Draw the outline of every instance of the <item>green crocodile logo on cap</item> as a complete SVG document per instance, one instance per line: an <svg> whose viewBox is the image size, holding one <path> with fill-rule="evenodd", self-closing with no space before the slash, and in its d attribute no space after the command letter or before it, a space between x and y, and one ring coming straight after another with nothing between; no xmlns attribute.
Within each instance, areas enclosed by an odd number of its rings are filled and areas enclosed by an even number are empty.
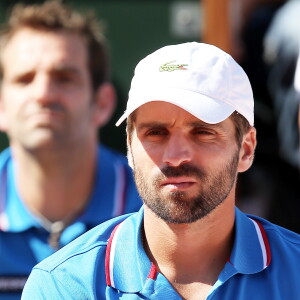
<svg viewBox="0 0 300 300"><path fill-rule="evenodd" d="M174 60L172 61L171 61L161 65L159 69L160 72L166 71L171 72L177 70L187 70L186 66L188 66L188 64L176 64L178 65L170 64L176 61Z"/></svg>

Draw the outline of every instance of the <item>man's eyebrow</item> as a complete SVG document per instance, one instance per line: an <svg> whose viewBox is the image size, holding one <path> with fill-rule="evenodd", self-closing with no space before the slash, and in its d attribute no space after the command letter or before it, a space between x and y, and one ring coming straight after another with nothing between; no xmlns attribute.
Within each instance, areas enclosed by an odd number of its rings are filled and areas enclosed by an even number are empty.
<svg viewBox="0 0 300 300"><path fill-rule="evenodd" d="M59 65L55 66L51 69L53 73L54 72L67 72L77 74L81 73L80 72L80 70L76 67L65 65L61 64L63 65Z"/></svg>
<svg viewBox="0 0 300 300"><path fill-rule="evenodd" d="M77 68L72 66L62 65L57 65L59 66L55 66L50 69L49 72L54 74L57 73L68 73L76 75L80 75L81 71ZM21 70L19 71L14 74L14 78L21 78L24 76L35 74L37 72L32 68L27 68L29 69Z"/></svg>
<svg viewBox="0 0 300 300"><path fill-rule="evenodd" d="M198 120L200 121L194 121L185 123L190 127L193 128L201 128L220 129L224 129L224 127L222 123L211 124L203 122L204 121ZM167 127L171 124L166 123L168 122L158 121L151 121L149 122L144 122L140 123L137 127L138 130L143 130L151 128L162 128Z"/></svg>
<svg viewBox="0 0 300 300"><path fill-rule="evenodd" d="M223 129L224 127L223 123L222 122L213 124L207 123L200 120L195 122L195 121L188 123L189 126L194 127L208 128L215 129Z"/></svg>
<svg viewBox="0 0 300 300"><path fill-rule="evenodd" d="M140 123L137 127L138 130L143 130L151 128L158 128L165 127L169 126L166 124L168 123L156 121L152 121L150 122L144 122Z"/></svg>

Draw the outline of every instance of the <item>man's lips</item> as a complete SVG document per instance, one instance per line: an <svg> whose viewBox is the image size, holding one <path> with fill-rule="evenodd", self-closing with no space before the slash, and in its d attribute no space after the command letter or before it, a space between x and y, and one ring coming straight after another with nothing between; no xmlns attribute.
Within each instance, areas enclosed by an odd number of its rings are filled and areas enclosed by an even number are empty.
<svg viewBox="0 0 300 300"><path fill-rule="evenodd" d="M186 189L192 186L196 183L196 180L192 178L188 177L176 177L172 178L169 178L161 182L160 185L162 187L167 187L174 190L185 189Z"/></svg>
<svg viewBox="0 0 300 300"><path fill-rule="evenodd" d="M45 122L50 121L48 122L62 118L64 115L62 112L58 111L44 110L46 111L41 111L33 113L27 116L27 118L38 122Z"/></svg>
<svg viewBox="0 0 300 300"><path fill-rule="evenodd" d="M43 106L35 105L34 104L29 106L29 104L25 112L25 116L29 118L34 117L55 117L60 116L65 114L66 112L65 108L60 104L58 103L47 103L49 104Z"/></svg>

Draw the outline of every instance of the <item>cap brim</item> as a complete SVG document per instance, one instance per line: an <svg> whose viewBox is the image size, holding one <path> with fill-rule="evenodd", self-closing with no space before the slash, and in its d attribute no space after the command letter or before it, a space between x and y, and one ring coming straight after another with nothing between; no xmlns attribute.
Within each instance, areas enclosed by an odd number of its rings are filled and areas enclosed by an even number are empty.
<svg viewBox="0 0 300 300"><path fill-rule="evenodd" d="M175 94L174 92L174 88L170 89L159 89L159 92L151 91L147 93L144 89L139 95L130 95L128 102L128 107L124 113L117 122L115 126L118 126L134 111L139 107L149 102L156 101L162 101L170 103L175 105L181 108L203 121L210 124L215 124L223 121L231 115L235 110L233 106L227 103L222 100L222 102L202 94L186 90L177 89ZM132 103L138 103L138 105L129 105ZM143 99L142 101L140 95L143 95ZM169 96L172 95L172 98Z"/></svg>

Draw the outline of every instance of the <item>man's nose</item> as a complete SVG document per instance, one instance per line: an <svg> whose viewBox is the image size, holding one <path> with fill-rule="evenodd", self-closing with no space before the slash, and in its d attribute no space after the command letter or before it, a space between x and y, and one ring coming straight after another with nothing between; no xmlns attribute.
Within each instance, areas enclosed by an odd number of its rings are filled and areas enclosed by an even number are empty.
<svg viewBox="0 0 300 300"><path fill-rule="evenodd" d="M46 75L40 75L35 78L34 86L33 91L33 99L41 104L45 104L51 102L56 99L55 94L56 93L54 84L50 77Z"/></svg>
<svg viewBox="0 0 300 300"><path fill-rule="evenodd" d="M192 147L191 142L188 138L184 136L184 134L179 133L177 134L171 134L167 142L164 153L163 158L163 162L168 165L171 166L175 167L180 165L183 164L191 162L192 158Z"/></svg>

